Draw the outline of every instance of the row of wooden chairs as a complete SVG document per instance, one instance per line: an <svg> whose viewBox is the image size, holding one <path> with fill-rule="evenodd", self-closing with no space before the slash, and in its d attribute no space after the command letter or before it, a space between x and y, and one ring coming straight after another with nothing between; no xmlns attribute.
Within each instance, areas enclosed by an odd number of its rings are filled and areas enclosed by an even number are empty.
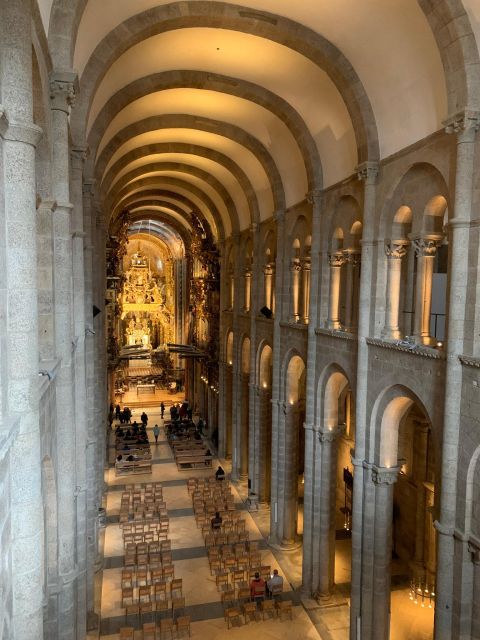
<svg viewBox="0 0 480 640"><path fill-rule="evenodd" d="M172 551L167 551L161 552L157 551L147 552L140 552L135 550L136 546L135 544L128 544L125 551L125 555L130 557L135 556L137 560L137 564L144 564L153 567L171 565L173 561L172 558Z"/></svg>
<svg viewBox="0 0 480 640"><path fill-rule="evenodd" d="M258 539L253 541L244 542L233 544L228 544L217 546L210 546L207 551L209 560L215 558L222 557L235 556L235 557L243 555L246 553L250 554L259 552L259 543Z"/></svg>
<svg viewBox="0 0 480 640"><path fill-rule="evenodd" d="M181 577L170 581L169 595L167 592L167 582L162 582L152 585L144 585L136 587L126 587L122 586L122 608L129 604L165 600L169 599L168 594L171 600L183 597L183 583Z"/></svg>
<svg viewBox="0 0 480 640"><path fill-rule="evenodd" d="M131 551L132 549L138 553L151 553L158 552L163 553L171 551L171 540L169 539L159 541L153 540L142 541L137 543L131 541L129 537L124 536L124 548L127 549L127 548ZM129 546L133 544L136 547ZM128 536L131 534L127 534Z"/></svg>
<svg viewBox="0 0 480 640"><path fill-rule="evenodd" d="M249 541L249 531L245 531L238 533L227 533L218 532L220 533L212 532L205 535L205 546L208 547L223 545L233 545L238 543L247 542Z"/></svg>
<svg viewBox="0 0 480 640"><path fill-rule="evenodd" d="M167 581L175 578L175 569L173 564L167 565L163 565L159 562L149 563L149 556L144 554L138 555L134 554L130 555L126 554L124 558L124 566L126 569L130 569L138 574L139 571L146 571L150 573L150 576L155 575L160 581Z"/></svg>
<svg viewBox="0 0 480 640"><path fill-rule="evenodd" d="M187 479L187 488L189 493L192 493L196 490L202 490L206 488L215 486L219 484L216 479L214 475L206 477L192 477ZM228 486L228 482L222 482L223 486Z"/></svg>
<svg viewBox="0 0 480 640"><path fill-rule="evenodd" d="M176 637L179 638L186 634L191 635L190 620L190 616L179 616L176 621L170 618L161 619L159 627L154 623L144 623L142 629L142 640L163 640L163 638L173 638L173 632L176 631ZM139 640L135 635L135 631L133 627L122 627L120 630L120 640Z"/></svg>
<svg viewBox="0 0 480 640"><path fill-rule="evenodd" d="M169 523L159 523L159 526L152 526L151 529L140 533L123 533L124 545L135 543L133 544L139 545L144 544L149 545L153 543L160 544L168 540Z"/></svg>
<svg viewBox="0 0 480 640"><path fill-rule="evenodd" d="M149 575L145 570L137 571L132 571L125 568L122 572L121 585L122 589L146 587L149 587L151 596L156 600L161 599L166 599L181 596L183 595L183 583L182 578L173 578L170 582L163 580L158 570L153 570Z"/></svg>
<svg viewBox="0 0 480 640"><path fill-rule="evenodd" d="M165 527L167 521L164 516L161 520L160 517L150 519L146 520L141 520L132 522L120 523L120 527L123 534L134 533L141 533L152 532L158 531Z"/></svg>
<svg viewBox="0 0 480 640"><path fill-rule="evenodd" d="M277 601L271 600L265 600L260 603L260 611L255 602L244 603L241 608L231 607L225 609L224 616L227 623L227 628L236 624L238 626L242 624L241 613L244 615L244 624L247 624L249 620L259 620L259 611L261 612L264 621L266 616L273 618L277 616L281 620L288 618L293 619L293 602L290 600Z"/></svg>
<svg viewBox="0 0 480 640"><path fill-rule="evenodd" d="M180 597L172 600L171 602L163 600L127 603L124 607L125 611L125 624L130 616L136 616L142 622L146 616L155 620L165 618L175 619L180 614L185 612L185 597Z"/></svg>

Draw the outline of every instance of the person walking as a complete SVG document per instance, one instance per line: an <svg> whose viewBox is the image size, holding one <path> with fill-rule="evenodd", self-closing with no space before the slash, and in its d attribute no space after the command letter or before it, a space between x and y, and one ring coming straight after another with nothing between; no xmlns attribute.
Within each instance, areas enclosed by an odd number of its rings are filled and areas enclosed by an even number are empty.
<svg viewBox="0 0 480 640"><path fill-rule="evenodd" d="M148 417L144 410L141 416L141 420L142 424L146 426L148 422Z"/></svg>
<svg viewBox="0 0 480 640"><path fill-rule="evenodd" d="M158 437L160 432L160 428L159 427L156 423L153 429L153 433L155 438L155 444L158 444Z"/></svg>
<svg viewBox="0 0 480 640"><path fill-rule="evenodd" d="M165 406L163 401L162 400L160 407L161 412L161 416L162 420L164 418Z"/></svg>

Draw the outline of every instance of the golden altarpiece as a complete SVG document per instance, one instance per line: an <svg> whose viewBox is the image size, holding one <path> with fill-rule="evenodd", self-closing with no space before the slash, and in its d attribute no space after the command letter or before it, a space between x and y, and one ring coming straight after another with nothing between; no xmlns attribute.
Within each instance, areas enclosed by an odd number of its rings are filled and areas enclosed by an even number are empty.
<svg viewBox="0 0 480 640"><path fill-rule="evenodd" d="M174 285L172 260L168 256L159 254L153 258L142 252L140 242L136 252L129 256L125 256L125 261L122 288L119 298L122 346L136 346L150 348L164 347L167 343L174 341L175 330Z"/></svg>

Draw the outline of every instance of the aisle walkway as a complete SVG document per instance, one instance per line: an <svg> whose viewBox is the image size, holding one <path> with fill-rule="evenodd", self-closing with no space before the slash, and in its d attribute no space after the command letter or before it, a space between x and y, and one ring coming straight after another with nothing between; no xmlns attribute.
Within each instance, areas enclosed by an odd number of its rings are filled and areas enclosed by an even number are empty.
<svg viewBox="0 0 480 640"><path fill-rule="evenodd" d="M125 625L124 611L121 607L121 569L123 565L123 546L122 533L118 523L121 492L127 484L144 484L148 482L161 482L170 520L170 528L175 576L183 579L186 608L185 613L191 616L192 638L222 640L227 637L245 640L253 633L260 633L264 639L317 640L321 637L287 577L290 571L279 563L267 546L257 526L241 500L236 490L232 487L237 508L241 510L251 540L259 540L262 553L262 563L277 567L284 578L284 588L294 602L293 621L274 620L254 622L227 630L219 593L210 570L203 538L194 518L191 499L187 490L186 481L189 476L210 476L213 471L178 472L162 428L157 447L151 430L155 422L160 422L160 415L147 411L149 418L149 437L152 444L152 474L117 478L112 465L107 473L106 480L108 485L107 500L107 525L105 533L104 558L101 603L101 638L112 640L119 638L119 628ZM129 624L140 628L138 621L129 620ZM114 449L111 447L110 464L114 459ZM142 634L139 630L134 640L141 640ZM324 640L336 637L329 634Z"/></svg>

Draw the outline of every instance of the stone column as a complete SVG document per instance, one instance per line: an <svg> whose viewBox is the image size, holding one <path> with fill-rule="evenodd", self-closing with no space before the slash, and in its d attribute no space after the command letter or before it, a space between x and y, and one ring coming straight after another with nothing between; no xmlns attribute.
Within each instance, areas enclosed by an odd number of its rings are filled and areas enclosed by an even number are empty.
<svg viewBox="0 0 480 640"><path fill-rule="evenodd" d="M474 170L474 157L476 133L480 125L480 113L466 110L450 119L446 128L447 133L457 133L457 154L455 184L454 215L449 222L449 263L447 327L444 415L441 477L440 518L436 525L438 536L437 566L442 568L437 574L435 617L435 628L436 640L447 640L451 639L454 580L454 534L456 523L458 456L458 441L461 430L462 366L458 356L464 352L466 310L469 257L469 238L472 213L472 193Z"/></svg>
<svg viewBox="0 0 480 640"><path fill-rule="evenodd" d="M260 505L264 506L269 502L270 496L270 477L271 469L270 465L271 447L271 425L272 417L271 394L271 387L259 387L255 385L251 389L251 394L255 400L256 408L255 415L256 417L254 437L250 443L250 459L254 461L249 466L249 474L251 481L251 490L257 497L256 499Z"/></svg>
<svg viewBox="0 0 480 640"><path fill-rule="evenodd" d="M319 461L318 493L319 511L319 519L317 531L318 539L318 583L316 587L316 596L322 599L329 599L334 585L335 563L335 532L336 479L338 438L344 431L346 425L340 425L332 429L318 432L319 445L317 454Z"/></svg>
<svg viewBox="0 0 480 640"><path fill-rule="evenodd" d="M275 268L272 263L268 263L264 268L264 278L265 300L265 306L273 311L272 307L273 305L273 281L275 272Z"/></svg>
<svg viewBox="0 0 480 640"><path fill-rule="evenodd" d="M385 244L385 251L387 259L387 279L386 302L385 325L384 329L382 333L384 337L391 339L399 339L402 337L399 327L399 317L400 297L401 281L402 259L407 254L407 242L400 240L398 241L392 241Z"/></svg>
<svg viewBox="0 0 480 640"><path fill-rule="evenodd" d="M316 435L318 427L318 414L315 402L307 402L305 409L305 421L304 428L305 432L304 477L304 514L302 568L302 589L309 598L315 590L318 577L318 495L316 481L319 475L318 470L318 457L317 453L318 439ZM322 192L318 190L313 190L307 194L307 200L312 208L312 238L310 272L310 288L308 323L307 367L306 382L306 398L315 398L317 383L317 341L315 331L319 324L320 268L320 246L321 234L320 227L322 208Z"/></svg>
<svg viewBox="0 0 480 640"><path fill-rule="evenodd" d="M218 436L218 454L221 458L225 456L225 442L227 427L227 374L226 376L227 364L222 359L219 363L219 387L220 391L219 398L219 413ZM224 332L221 333L223 343Z"/></svg>
<svg viewBox="0 0 480 640"><path fill-rule="evenodd" d="M390 622L391 561L392 551L392 532L394 484L398 478L399 467L374 467L372 469L372 479L375 486L374 554L373 595L371 637L367 633L364 637L370 637L374 640L388 640L389 636Z"/></svg>
<svg viewBox="0 0 480 640"><path fill-rule="evenodd" d="M437 247L441 237L422 237L413 239L413 245L417 259L415 299L414 330L414 334L416 342L427 345L431 344L432 340L430 336L430 318L433 278L434 263Z"/></svg>
<svg viewBox="0 0 480 640"><path fill-rule="evenodd" d="M227 362L225 368L225 430L226 428L225 437L225 448L223 454L225 458L229 459L232 455L232 434L233 390L233 373L232 362Z"/></svg>
<svg viewBox="0 0 480 640"><path fill-rule="evenodd" d="M80 638L86 635L87 589L87 475L86 460L87 438L86 358L85 321L85 285L84 252L85 236L83 214L83 164L86 157L86 148L75 148L71 153L72 175L71 183L73 210L72 224L73 252L73 299L75 346L74 356L76 431L76 463L77 547L78 581L77 588L77 634Z"/></svg>
<svg viewBox="0 0 480 640"><path fill-rule="evenodd" d="M76 616L76 586L78 567L76 563L77 550L76 539L76 506L75 502L76 484L76 417L74 395L74 360L73 351L75 347L73 303L73 285L72 206L70 199L69 125L68 120L70 109L74 100L76 75L68 72L52 72L50 79L50 87L52 130L52 161L53 195L58 204L53 218L54 241L54 279L56 352L61 361L56 382L57 420L57 440L59 539L59 570L61 585L58 596L59 608L59 639L75 638Z"/></svg>
<svg viewBox="0 0 480 640"><path fill-rule="evenodd" d="M245 294L244 305L244 312L247 313L250 311L251 303L251 290L252 272L248 267L245 271L244 278L245 283L244 290Z"/></svg>
<svg viewBox="0 0 480 640"><path fill-rule="evenodd" d="M97 501L96 471L97 467L98 446L97 439L97 425L95 421L94 403L95 389L95 374L94 361L95 353L93 321L93 234L95 229L95 225L93 209L94 183L92 179L84 180L83 191L83 208L85 239L84 249L85 297L85 368L86 390L86 405L85 410L87 425L86 459L87 481L87 615L90 620L90 626L94 625L94 575L98 544L98 522L97 517L99 505Z"/></svg>
<svg viewBox="0 0 480 640"><path fill-rule="evenodd" d="M249 373L242 373L240 379L240 444L238 451L237 450L239 476L242 481L248 478L248 462L249 440Z"/></svg>
<svg viewBox="0 0 480 640"><path fill-rule="evenodd" d="M358 251L352 250L347 250L343 252L345 260L346 268L346 283L345 300L346 304L345 313L345 330L354 334L357 328L358 308L358 295L359 289L358 270L360 263L360 255Z"/></svg>
<svg viewBox="0 0 480 640"><path fill-rule="evenodd" d="M329 307L328 328L336 330L340 329L341 325L339 317L340 305L340 294L341 272L341 268L345 262L345 256L340 252L336 252L332 254L329 254L330 276Z"/></svg>
<svg viewBox="0 0 480 640"><path fill-rule="evenodd" d="M298 458L299 436L298 413L298 403L284 405L284 443L282 454L277 461L280 473L280 481L282 485L281 500L283 504L279 511L282 536L281 543L283 547L291 547L295 544L297 536L298 504Z"/></svg>
<svg viewBox="0 0 480 640"><path fill-rule="evenodd" d="M301 288L302 292L302 311L301 316L302 320L305 324L309 324L309 312L310 290L311 261L310 257L305 257L302 261L302 284Z"/></svg>
<svg viewBox="0 0 480 640"><path fill-rule="evenodd" d="M368 556L368 545L363 543L364 533L362 525L368 503L365 493L365 471L363 464L366 455L367 437L367 411L368 347L366 340L370 333L369 329L372 312L372 302L371 298L372 282L375 209L376 179L379 165L375 162L366 162L358 167L358 178L364 180L363 229L361 262L358 339L356 409L355 455L353 461L355 469L354 480L352 514L352 572L350 622L350 640L360 640L357 630L361 621L361 611L363 583L363 558Z"/></svg>
<svg viewBox="0 0 480 640"><path fill-rule="evenodd" d="M293 260L290 264L291 295L291 316L290 321L295 323L300 320L300 294L301 274L302 268L299 260Z"/></svg>
<svg viewBox="0 0 480 640"><path fill-rule="evenodd" d="M2 40L2 99L5 103L0 108L0 160L4 183L4 205L2 225L2 254L6 257L0 271L0 281L2 314L5 318L5 335L1 339L7 353L6 362L2 351L6 375L6 388L2 390L2 408L9 417L7 427L19 421L19 432L10 449L11 540L12 586L12 640L37 640L44 637L42 598L44 584L43 513L38 396L38 379L39 363L36 222L35 148L42 131L33 123L32 98L32 83L31 4L22 0L1 0L0 5Z"/></svg>

